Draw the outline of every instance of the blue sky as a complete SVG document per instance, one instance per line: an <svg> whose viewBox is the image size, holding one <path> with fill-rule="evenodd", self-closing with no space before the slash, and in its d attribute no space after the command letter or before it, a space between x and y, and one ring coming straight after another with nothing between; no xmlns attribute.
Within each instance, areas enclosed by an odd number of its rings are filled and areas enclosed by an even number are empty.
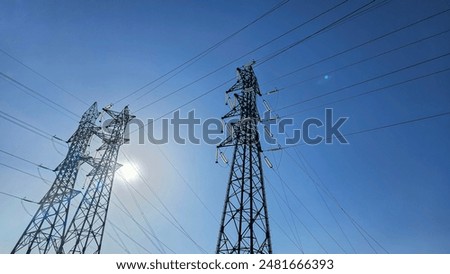
<svg viewBox="0 0 450 274"><path fill-rule="evenodd" d="M279 88L279 92L263 97L279 115L293 117L298 124L310 117L324 118L324 107L333 107L335 116L350 117L341 130L345 134L447 112L450 106L449 70L427 77L422 76L449 68L450 36L450 12L446 12L388 36L282 78L283 75L450 8L449 1L391 1L309 39L264 63L257 61L311 34L370 1L349 1L334 10L195 83L141 110L137 110L213 71L341 2L339 1L291 1L250 26L168 81L141 98L138 97L156 86L158 81L113 106L119 110L127 104L139 119L158 118L235 76L235 68L255 59L255 71L263 92ZM363 253L384 252L382 247L391 253L450 253L450 179L449 143L450 119L447 115L434 118L348 136L349 145L332 144L304 145L265 154L274 165L274 170L264 166L273 249L275 253ZM0 11L0 71L81 116L87 106L9 57L6 52L89 104L96 101L102 106L115 102L193 57L241 28L276 5L278 1L1 1ZM133 253L160 252L120 207L122 201L139 225L149 229L140 211L144 212L157 238L176 253L202 253L200 249L167 220L168 213L158 199L162 201L194 241L209 253L214 253L229 170L223 163L215 164L215 147L211 145L176 144L172 141L167 145L139 144L133 134L131 142L121 149L142 172L147 181L125 173L133 187L129 188L120 175L116 177L103 249L104 253ZM28 95L4 77L0 77L1 111L63 139L68 139L76 128L78 118L61 110L57 111ZM0 119L0 149L54 169L63 158L67 150L4 119ZM0 253L9 253L30 220L37 206L0 194ZM49 188L40 180L0 165L0 191L38 201ZM182 117L194 109L198 118L220 117L229 110L224 104L224 93L234 82L230 83L181 108ZM0 162L52 181L55 174L2 153ZM442 34L335 72L328 72L442 32ZM331 102L410 79L420 79L337 103ZM314 100L310 98L346 87L352 87ZM400 71L357 85L352 85L396 70ZM81 175L76 188L82 189L84 180ZM407 69L401 69L433 58L437 58ZM120 153L119 162L126 163L127 159ZM231 149L223 151L231 160ZM290 108L283 107L306 100ZM279 140L286 136L275 134ZM272 147L263 143L265 150ZM154 197L149 187L159 196ZM297 83L316 76L301 84Z"/></svg>

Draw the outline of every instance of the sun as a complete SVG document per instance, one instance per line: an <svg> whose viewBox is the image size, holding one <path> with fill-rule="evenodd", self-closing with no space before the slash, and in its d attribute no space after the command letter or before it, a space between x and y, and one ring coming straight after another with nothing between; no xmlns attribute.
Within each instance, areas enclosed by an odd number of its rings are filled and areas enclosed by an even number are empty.
<svg viewBox="0 0 450 274"><path fill-rule="evenodd" d="M129 163L124 163L119 169L118 171L121 177L123 177L126 181L131 182L136 180L138 176L138 174L133 164Z"/></svg>

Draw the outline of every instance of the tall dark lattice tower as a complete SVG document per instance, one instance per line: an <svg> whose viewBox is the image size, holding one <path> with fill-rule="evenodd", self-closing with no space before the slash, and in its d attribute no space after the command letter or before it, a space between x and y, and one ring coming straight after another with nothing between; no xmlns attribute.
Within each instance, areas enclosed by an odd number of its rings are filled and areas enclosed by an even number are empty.
<svg viewBox="0 0 450 274"><path fill-rule="evenodd" d="M130 114L127 106L120 113L106 108L102 109L112 117L111 122L106 126L107 132L97 132L97 135L103 140L103 144L97 150L101 157L89 160L93 168L89 175L91 178L90 182L73 218L68 230L63 239L63 243L57 253L92 253L96 254L100 253L109 205L115 171L119 168L117 161L118 154L120 146L126 141L124 136L125 130L129 122L135 117Z"/></svg>
<svg viewBox="0 0 450 274"><path fill-rule="evenodd" d="M239 120L231 120L228 124L231 131L229 136L217 147L234 146L234 151L221 223L216 253L221 254L251 254L272 253L271 242L261 160L261 146L257 127L260 120L256 102L256 95L261 95L256 77L251 64L237 69L238 81L226 93L234 93L236 103L228 113L221 118L226 119L239 116Z"/></svg>
<svg viewBox="0 0 450 274"><path fill-rule="evenodd" d="M95 122L99 115L96 102L83 114L78 128L68 141L70 145L67 155L56 169L57 175L50 189L45 195L40 202L40 206L13 249L11 253L56 253L61 243L61 239L65 231L66 227L71 199L79 193L73 189L78 173L80 165L86 160L85 153L91 138L96 131Z"/></svg>

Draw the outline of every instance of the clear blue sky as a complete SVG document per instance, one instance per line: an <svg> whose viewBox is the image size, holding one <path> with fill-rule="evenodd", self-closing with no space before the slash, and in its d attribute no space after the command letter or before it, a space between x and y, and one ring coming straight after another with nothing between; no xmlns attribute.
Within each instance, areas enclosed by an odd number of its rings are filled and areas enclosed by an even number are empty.
<svg viewBox="0 0 450 274"><path fill-rule="evenodd" d="M385 252L373 239L391 253L450 253L450 148L449 143L450 119L447 115L435 118L348 136L349 144L302 146L265 154L275 166L273 170L264 166L274 253L336 253L350 252L366 253ZM0 6L0 48L88 103L96 101L102 106L116 101L174 68L236 31L276 5L279 1L156 1L1 1ZM255 68L261 89L266 92L276 87L285 89L264 98L279 114L294 117L298 123L309 117L323 118L325 106L334 108L335 115L350 117L341 131L350 133L450 111L450 75L448 71L337 103L330 102L449 68L449 55L289 108L282 107L446 54L450 52L450 33L447 32L336 72L327 72L447 30L450 26L450 11L286 77L280 76L449 8L449 1L396 1L378 7L305 41ZM139 144L132 134L132 142L121 148L141 170L150 186L193 240L209 253L214 253L229 170L224 164L214 164L215 147L211 145L179 145L172 142L166 145ZM339 3L341 1L295 1L291 1L230 39L200 60L144 97L136 99L157 84L153 84L114 106L117 110L128 104L132 112L170 93L252 50ZM108 219L119 229L108 223L103 245L103 253L133 253L160 252L129 217L120 210L121 201L139 224L148 229L135 200L144 213L157 238L176 253L202 253L200 249L158 212L169 214L141 179L127 175L140 196L117 176ZM140 119L157 118L235 76L235 68L253 59L258 60L318 30L369 1L351 1L171 96L135 113ZM1 111L67 140L77 127L77 118L64 115L35 99L0 76ZM67 150L4 119L0 119L0 149L54 169L63 158ZM0 71L79 115L85 112L86 106L0 51ZM9 253L30 220L38 206L0 194L0 253ZM43 181L0 165L0 191L38 201L49 188ZM182 117L194 108L199 118L220 117L229 110L224 104L224 91L230 87L230 83L181 108ZM0 162L37 175L37 167L2 153ZM40 169L44 178L53 181L54 173ZM360 227L355 226L337 205L334 198ZM81 189L84 181L81 177L76 188ZM316 75L321 77L295 85ZM119 163L128 162L121 153ZM231 160L231 149L224 152ZM324 194L325 186L331 195Z"/></svg>

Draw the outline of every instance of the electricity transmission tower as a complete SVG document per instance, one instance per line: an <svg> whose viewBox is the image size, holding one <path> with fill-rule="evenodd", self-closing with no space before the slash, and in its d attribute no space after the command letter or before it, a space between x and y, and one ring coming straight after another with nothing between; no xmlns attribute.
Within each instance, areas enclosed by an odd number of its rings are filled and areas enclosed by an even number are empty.
<svg viewBox="0 0 450 274"><path fill-rule="evenodd" d="M78 128L68 141L70 145L67 155L54 171L58 172L56 177L50 189L40 201L40 206L13 249L11 253L16 253L20 252L29 253L42 253L57 252L66 228L67 221L71 199L80 192L74 190L74 186L80 166L86 159L85 153L91 138L96 130L95 123L99 113L95 102L83 115L79 124Z"/></svg>
<svg viewBox="0 0 450 274"><path fill-rule="evenodd" d="M261 95L256 77L253 70L253 63L237 69L238 81L226 93L234 93L236 104L230 105L231 109L222 119L226 119L239 116L238 120L229 122L231 133L218 147L234 146L234 151L228 183L226 196L221 223L216 253L235 254L247 253L251 254L262 253L272 253L270 234L261 160L262 151L257 127L260 119L256 103L256 95Z"/></svg>
<svg viewBox="0 0 450 274"><path fill-rule="evenodd" d="M124 135L127 124L135 117L130 114L127 106L120 113L106 108L102 109L111 116L112 120L106 127L107 133L97 132L97 135L103 140L103 144L97 150L101 157L93 159L91 158L89 162L93 167L92 171L88 174L91 178L89 185L78 207L67 232L64 237L58 253L92 253L96 254L100 253L109 205L115 171L121 166L117 163L117 159L120 146L127 141Z"/></svg>

